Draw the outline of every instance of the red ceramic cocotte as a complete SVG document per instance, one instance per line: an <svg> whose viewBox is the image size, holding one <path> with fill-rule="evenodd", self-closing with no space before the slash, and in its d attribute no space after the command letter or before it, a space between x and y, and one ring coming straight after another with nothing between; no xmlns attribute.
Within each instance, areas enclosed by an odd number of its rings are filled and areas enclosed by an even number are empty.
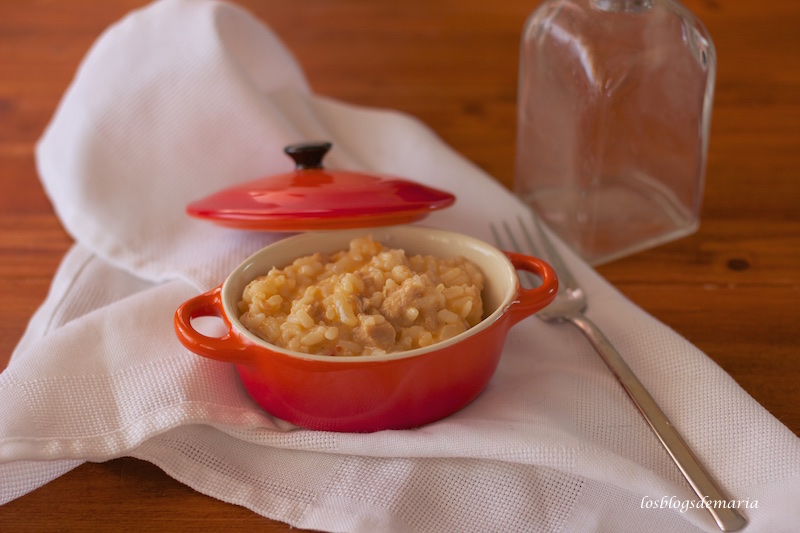
<svg viewBox="0 0 800 533"><path fill-rule="evenodd" d="M411 428L441 419L464 407L482 392L495 372L507 333L514 324L548 305L556 296L557 278L551 267L536 258L501 251L482 241L462 234L415 226L392 226L379 228L306 233L282 240L259 251L234 270L221 286L188 300L176 312L174 322L177 335L183 345L200 356L235 364L244 387L256 403L275 416L309 429L356 432ZM403 248L409 255L422 254L443 257L461 255L477 264L485 275L484 303L485 317L482 322L458 336L422 349L381 355L335 357L294 352L270 344L248 331L238 320L237 304L247 283L275 267L282 268L297 258L317 252L327 253L346 249L352 239L367 234L391 248ZM227 333L221 338L207 337L192 326L193 317L220 316L227 326ZM516 269L532 272L543 281L536 289L521 289Z"/></svg>

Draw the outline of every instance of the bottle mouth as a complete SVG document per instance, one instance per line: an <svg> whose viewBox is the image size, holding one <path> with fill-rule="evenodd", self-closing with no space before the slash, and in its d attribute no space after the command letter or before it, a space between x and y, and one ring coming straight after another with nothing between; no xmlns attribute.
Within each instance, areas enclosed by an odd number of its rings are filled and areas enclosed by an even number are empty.
<svg viewBox="0 0 800 533"><path fill-rule="evenodd" d="M651 9L653 4L652 0L593 0L593 3L597 9L610 12L639 13L647 11Z"/></svg>

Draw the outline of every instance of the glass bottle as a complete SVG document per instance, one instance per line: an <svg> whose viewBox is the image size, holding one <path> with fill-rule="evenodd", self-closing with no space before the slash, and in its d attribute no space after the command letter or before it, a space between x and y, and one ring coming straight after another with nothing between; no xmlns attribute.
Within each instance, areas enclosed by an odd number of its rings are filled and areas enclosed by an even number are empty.
<svg viewBox="0 0 800 533"><path fill-rule="evenodd" d="M527 20L521 41L517 143L514 192L535 209L548 225L589 262L596 265L691 233L697 229L704 183L716 66L714 45L700 21L680 4L671 0L546 0Z"/></svg>

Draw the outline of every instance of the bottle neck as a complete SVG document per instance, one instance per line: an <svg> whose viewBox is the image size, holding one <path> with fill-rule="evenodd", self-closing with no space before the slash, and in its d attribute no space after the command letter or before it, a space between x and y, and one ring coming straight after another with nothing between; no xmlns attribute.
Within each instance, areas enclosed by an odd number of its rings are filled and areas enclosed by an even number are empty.
<svg viewBox="0 0 800 533"><path fill-rule="evenodd" d="M602 11L612 12L639 13L647 11L651 9L653 4L653 0L592 0L592 4L598 9Z"/></svg>

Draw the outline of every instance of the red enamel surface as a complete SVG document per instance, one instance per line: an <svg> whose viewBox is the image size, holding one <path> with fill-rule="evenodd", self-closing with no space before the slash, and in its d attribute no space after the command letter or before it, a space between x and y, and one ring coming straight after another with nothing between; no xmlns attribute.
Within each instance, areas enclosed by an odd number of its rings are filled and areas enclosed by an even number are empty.
<svg viewBox="0 0 800 533"><path fill-rule="evenodd" d="M278 231L302 231L320 229L337 229L384 226L409 223L425 217L429 212L451 206L456 199L452 194L403 179L375 176L351 172L316 169L302 169L290 173L271 176L223 190L187 205L187 213L195 217L208 220L221 225L243 229Z"/></svg>

